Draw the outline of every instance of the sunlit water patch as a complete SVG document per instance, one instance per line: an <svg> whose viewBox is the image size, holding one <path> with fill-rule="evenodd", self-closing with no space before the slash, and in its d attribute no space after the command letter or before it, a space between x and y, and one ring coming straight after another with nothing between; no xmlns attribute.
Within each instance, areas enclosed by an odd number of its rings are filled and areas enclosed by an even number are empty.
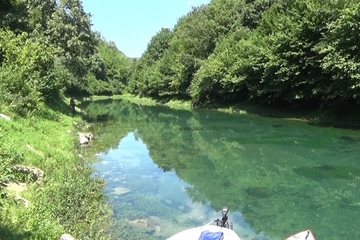
<svg viewBox="0 0 360 240"><path fill-rule="evenodd" d="M122 229L114 229L112 233L114 239L121 239L127 236L126 239L165 239L178 232L190 227L200 226L220 217L220 212L214 211L206 202L205 204L193 202L186 192L191 186L183 181L172 171L165 172L154 163L148 154L148 149L141 139L137 139L132 131L120 141L118 148L109 150L107 153L96 154L100 159L95 165L98 174L106 180L106 186L105 193L109 198L109 202L113 207L115 223L124 228ZM230 211L230 219L234 224L234 229L244 240L249 239L272 239L265 236L261 233L255 233L244 220L239 211Z"/></svg>

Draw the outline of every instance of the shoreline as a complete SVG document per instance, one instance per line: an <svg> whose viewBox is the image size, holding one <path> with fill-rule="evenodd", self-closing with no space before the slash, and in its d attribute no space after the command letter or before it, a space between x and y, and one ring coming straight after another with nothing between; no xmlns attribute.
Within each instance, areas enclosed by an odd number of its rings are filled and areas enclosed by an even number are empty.
<svg viewBox="0 0 360 240"><path fill-rule="evenodd" d="M295 121L304 122L315 126L324 127L331 127L345 129L360 130L360 115L356 115L357 110L347 109L343 110L343 113L333 114L328 112L317 110L298 110L282 108L281 109L257 104L250 102L243 102L232 105L213 105L208 107L198 108L195 110L204 110L224 112L232 114L243 114L264 117L281 119L291 121ZM172 100L165 102L150 98L136 96L129 94L122 94L124 95L104 96L93 96L93 100L118 99L126 100L139 105L161 105L176 109L180 109L192 111L192 109L190 101Z"/></svg>

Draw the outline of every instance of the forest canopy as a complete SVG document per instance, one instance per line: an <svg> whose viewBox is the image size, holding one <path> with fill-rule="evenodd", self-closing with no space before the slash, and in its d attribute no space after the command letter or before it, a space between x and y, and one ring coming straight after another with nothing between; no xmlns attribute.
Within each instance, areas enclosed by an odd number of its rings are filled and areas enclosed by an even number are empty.
<svg viewBox="0 0 360 240"><path fill-rule="evenodd" d="M250 99L258 103L287 105L330 110L335 110L346 106L359 104L359 34L360 2L353 0L340 1L302 0L212 0L210 4L192 9L186 16L182 17L171 31L159 31L149 43L148 48L136 64L129 80L128 89L131 93L152 97L190 99L194 107L216 103L224 103L231 104Z"/></svg>

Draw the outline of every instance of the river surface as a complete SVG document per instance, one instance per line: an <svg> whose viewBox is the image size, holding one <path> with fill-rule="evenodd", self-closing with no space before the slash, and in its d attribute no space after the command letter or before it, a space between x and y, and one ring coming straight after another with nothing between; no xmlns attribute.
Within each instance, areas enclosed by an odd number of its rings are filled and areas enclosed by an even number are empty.
<svg viewBox="0 0 360 240"><path fill-rule="evenodd" d="M90 147L96 157L94 164L97 175L104 178L106 182L105 191L113 211L114 226L110 229L113 239L165 239L186 228L200 226L220 217L222 208L225 204L230 209L229 218L234 224L234 229L243 240L264 240L283 239L301 230L311 229L318 240L347 239L359 239L360 233L359 223L360 209L360 131L318 127L306 123L245 115L234 115L212 111L194 111L176 110L161 106L152 107L133 104L124 100L103 100L87 103L84 107L92 123L90 131L96 136Z"/></svg>

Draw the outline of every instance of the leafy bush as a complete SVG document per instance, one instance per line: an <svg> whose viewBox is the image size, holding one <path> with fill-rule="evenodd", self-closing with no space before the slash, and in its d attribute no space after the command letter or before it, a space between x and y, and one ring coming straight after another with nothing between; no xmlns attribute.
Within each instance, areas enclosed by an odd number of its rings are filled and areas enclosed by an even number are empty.
<svg viewBox="0 0 360 240"><path fill-rule="evenodd" d="M17 112L22 113L37 109L40 102L49 98L59 87L61 83L54 73L54 61L53 57L56 51L54 47L46 44L40 39L31 39L28 34L24 33L17 35L10 31L0 30L0 51L2 52L3 62L0 71L0 98L2 102L8 105Z"/></svg>

